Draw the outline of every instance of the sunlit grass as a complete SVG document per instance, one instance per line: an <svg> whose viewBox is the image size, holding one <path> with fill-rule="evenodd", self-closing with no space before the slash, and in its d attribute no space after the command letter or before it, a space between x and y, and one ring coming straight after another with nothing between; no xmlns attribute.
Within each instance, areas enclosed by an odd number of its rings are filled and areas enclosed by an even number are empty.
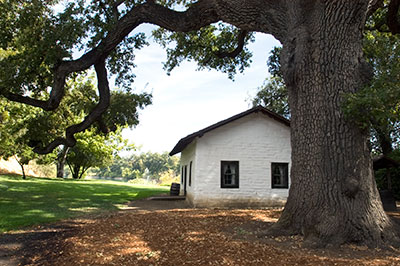
<svg viewBox="0 0 400 266"><path fill-rule="evenodd" d="M68 180L44 178L29 178L23 181L20 176L12 175L0 175L0 233L26 226L46 223L58 220L96 212L120 210L124 208L126 202L143 198L162 193L168 192L168 187L153 186L145 185L135 185L128 183L117 182L102 180Z"/></svg>

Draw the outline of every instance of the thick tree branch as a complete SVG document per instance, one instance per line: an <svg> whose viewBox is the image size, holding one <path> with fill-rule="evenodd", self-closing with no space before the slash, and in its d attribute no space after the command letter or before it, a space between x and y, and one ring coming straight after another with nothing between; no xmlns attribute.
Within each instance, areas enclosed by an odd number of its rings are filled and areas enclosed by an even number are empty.
<svg viewBox="0 0 400 266"><path fill-rule="evenodd" d="M400 6L400 0L391 0L388 7L387 20L387 24L390 30L393 34L397 34L400 33L400 22L398 18L398 14Z"/></svg>
<svg viewBox="0 0 400 266"><path fill-rule="evenodd" d="M66 129L66 138L59 138L50 143L49 145L43 148L36 148L33 150L37 153L42 154L50 153L53 149L62 144L71 147L76 144L76 140L74 136L75 133L81 132L89 128L94 122L98 121L101 116L107 109L110 103L110 92L108 83L107 72L105 65L105 58L98 63L95 64L95 68L98 80L99 102L91 112L81 123L71 126Z"/></svg>
<svg viewBox="0 0 400 266"><path fill-rule="evenodd" d="M222 20L239 28L244 30L262 32L272 34L277 39L282 41L287 34L288 10L286 2L290 2L292 1L270 0L266 0L262 1L256 0L215 0L217 13Z"/></svg>
<svg viewBox="0 0 400 266"><path fill-rule="evenodd" d="M56 71L53 86L52 90L51 90L49 99L45 101L36 99L30 97L12 93L5 93L4 96L9 100L41 108L46 111L55 110L59 105L64 95L64 89L66 77L69 72L60 70L62 71Z"/></svg>
<svg viewBox="0 0 400 266"><path fill-rule="evenodd" d="M244 30L240 30L238 37L238 44L236 48L232 51L228 52L229 51L220 51L215 53L217 57L222 58L231 57L229 58L234 58L239 55L241 51L243 51L244 46L246 37L248 33L248 31Z"/></svg>

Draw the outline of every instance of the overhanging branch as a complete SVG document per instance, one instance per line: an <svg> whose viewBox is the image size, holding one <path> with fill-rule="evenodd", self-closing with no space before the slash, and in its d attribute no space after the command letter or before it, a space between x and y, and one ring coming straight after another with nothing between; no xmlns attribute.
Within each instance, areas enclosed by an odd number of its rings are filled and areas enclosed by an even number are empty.
<svg viewBox="0 0 400 266"><path fill-rule="evenodd" d="M110 103L110 92L108 83L107 72L105 65L105 58L103 60L95 64L95 68L98 81L99 102L91 112L81 123L71 126L66 129L66 138L59 138L55 140L45 147L41 148L38 147L34 149L35 152L41 154L45 154L49 153L53 150L58 146L63 144L64 145L71 147L76 144L76 140L74 134L81 132L89 128L92 124L100 119L102 114L106 111Z"/></svg>
<svg viewBox="0 0 400 266"><path fill-rule="evenodd" d="M238 37L238 44L236 48L232 51L228 52L229 51L220 51L215 53L217 57L222 58L231 57L229 58L234 58L240 54L241 51L242 53L245 44L245 40L248 33L248 31L244 30L240 30Z"/></svg>

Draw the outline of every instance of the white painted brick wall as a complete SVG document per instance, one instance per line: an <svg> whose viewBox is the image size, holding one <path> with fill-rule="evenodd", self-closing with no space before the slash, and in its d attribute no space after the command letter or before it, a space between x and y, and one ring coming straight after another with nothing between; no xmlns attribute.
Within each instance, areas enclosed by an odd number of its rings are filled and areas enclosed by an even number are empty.
<svg viewBox="0 0 400 266"><path fill-rule="evenodd" d="M192 187L187 186L187 195L189 200L195 206L280 206L284 204L288 195L288 189L271 189L271 162L289 163L289 170L291 165L290 128L260 113L254 113L207 133L203 137L199 138L182 151L181 160L181 165L188 165L188 177L190 160L192 163ZM222 160L233 161L239 161L239 188L235 189L220 188L220 164Z"/></svg>
<svg viewBox="0 0 400 266"><path fill-rule="evenodd" d="M187 166L187 184L186 186L187 194L192 195L194 186L195 178L194 179L196 165L195 161L196 157L196 140L195 140L190 144L182 151L181 156L180 167L181 165L180 172L182 175L182 166ZM190 164L191 161L192 163L192 177L191 186L189 186ZM184 179L182 183L181 181L180 194L183 195L184 193Z"/></svg>

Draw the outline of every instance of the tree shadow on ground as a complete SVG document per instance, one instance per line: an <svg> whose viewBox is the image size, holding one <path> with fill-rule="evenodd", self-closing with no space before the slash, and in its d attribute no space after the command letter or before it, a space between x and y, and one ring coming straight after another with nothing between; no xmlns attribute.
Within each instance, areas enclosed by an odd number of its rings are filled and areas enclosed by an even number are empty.
<svg viewBox="0 0 400 266"><path fill-rule="evenodd" d="M288 239L259 237L258 233L272 225L280 215L280 210L254 209L196 209L180 208L170 209L159 203L149 202L146 210L146 200L136 204L138 208L85 219L68 221L10 236L6 236L10 245L16 242L21 244L13 254L24 262L33 265L182 265L294 265L363 265L395 265L400 263L400 251L371 250L365 247L346 245L336 250L323 249L319 250L305 249L301 247L301 237L296 236ZM0 237L0 251L3 242ZM394 214L400 217L400 213Z"/></svg>
<svg viewBox="0 0 400 266"><path fill-rule="evenodd" d="M135 187L80 181L70 181L66 182L60 179L30 179L22 181L14 178L2 178L1 183L4 188L0 194L0 232L37 224L40 224L62 219L84 215L102 210L115 211L119 210L118 204L123 204L133 199L140 199L164 192L165 189L156 189L148 187Z"/></svg>
<svg viewBox="0 0 400 266"><path fill-rule="evenodd" d="M48 250L52 250L61 252L63 248L59 244L61 239L66 238L74 234L77 228L82 224L76 221L66 221L55 224L51 224L46 226L37 226L25 231L20 231L9 233L4 233L0 235L0 265L4 266L25 265L34 262L36 256L45 256Z"/></svg>

